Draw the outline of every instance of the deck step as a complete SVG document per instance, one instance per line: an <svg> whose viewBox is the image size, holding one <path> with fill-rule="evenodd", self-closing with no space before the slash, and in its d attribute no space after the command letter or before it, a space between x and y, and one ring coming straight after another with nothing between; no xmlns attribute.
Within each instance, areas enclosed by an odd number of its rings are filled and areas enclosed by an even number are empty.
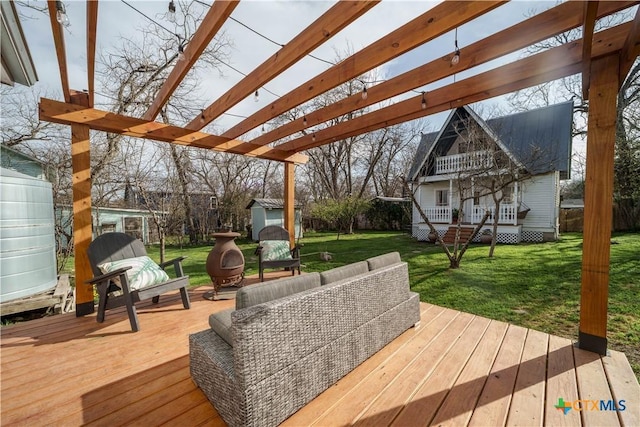
<svg viewBox="0 0 640 427"><path fill-rule="evenodd" d="M457 224L449 227L443 238L444 243L449 245L454 243L457 228ZM470 227L461 226L460 231L460 242L465 242L468 238L473 232L474 228Z"/></svg>

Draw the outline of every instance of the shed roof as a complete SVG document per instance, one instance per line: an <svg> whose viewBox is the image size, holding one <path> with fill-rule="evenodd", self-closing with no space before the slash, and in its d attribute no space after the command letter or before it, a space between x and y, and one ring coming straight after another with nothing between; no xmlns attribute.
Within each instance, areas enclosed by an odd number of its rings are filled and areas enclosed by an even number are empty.
<svg viewBox="0 0 640 427"><path fill-rule="evenodd" d="M431 153L435 151L436 156L445 155L457 137L455 129L457 124L469 118L476 121L484 129L490 130L497 142L517 160L521 161L534 175L554 171L560 171L563 179L570 178L571 138L571 132L573 113L573 101L569 101L537 109L483 121L469 106L460 107L452 111L447 120L440 131L423 135L418 148L408 175L410 180L415 179L418 173ZM539 154L533 161L531 153L535 148Z"/></svg>
<svg viewBox="0 0 640 427"><path fill-rule="evenodd" d="M247 205L246 209L250 209L256 204L266 209L284 209L284 199L264 198L255 198ZM302 206L297 200L295 203L295 208L301 208Z"/></svg>

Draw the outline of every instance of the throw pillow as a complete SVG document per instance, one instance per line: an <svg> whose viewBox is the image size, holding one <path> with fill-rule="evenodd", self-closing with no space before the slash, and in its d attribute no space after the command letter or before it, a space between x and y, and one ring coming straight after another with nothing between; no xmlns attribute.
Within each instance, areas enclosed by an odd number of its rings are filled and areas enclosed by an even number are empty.
<svg viewBox="0 0 640 427"><path fill-rule="evenodd" d="M132 267L126 272L131 290L135 290L161 283L170 279L167 273L163 270L151 259L147 256L137 257L103 263L97 266L104 273L108 273L123 267Z"/></svg>
<svg viewBox="0 0 640 427"><path fill-rule="evenodd" d="M262 261L283 260L292 259L289 245L289 241L279 240L265 240L260 242L260 246L262 246Z"/></svg>

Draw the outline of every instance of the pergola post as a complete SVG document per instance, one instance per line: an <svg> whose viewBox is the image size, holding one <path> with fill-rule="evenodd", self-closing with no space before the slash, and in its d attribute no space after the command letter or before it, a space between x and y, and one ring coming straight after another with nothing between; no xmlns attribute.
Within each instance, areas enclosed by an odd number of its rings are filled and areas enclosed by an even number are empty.
<svg viewBox="0 0 640 427"><path fill-rule="evenodd" d="M584 225L580 317L578 347L601 354L607 354L607 323L609 272L614 172L614 151L615 145L617 96L620 85L619 78L619 55L610 55L593 61L591 67L590 80L585 192Z"/></svg>
<svg viewBox="0 0 640 427"><path fill-rule="evenodd" d="M75 269L76 303L76 316L83 316L94 312L94 305L93 286L84 283L85 281L91 279L93 275L86 252L92 240L91 188L90 153L90 129L88 125L74 124L71 126L72 180L73 202L73 233ZM72 103L89 107L88 94L77 92L70 97Z"/></svg>
<svg viewBox="0 0 640 427"><path fill-rule="evenodd" d="M294 209L295 201L295 163L285 162L284 165L285 170L284 191L284 227L289 231L290 245L292 249L295 245L295 207Z"/></svg>

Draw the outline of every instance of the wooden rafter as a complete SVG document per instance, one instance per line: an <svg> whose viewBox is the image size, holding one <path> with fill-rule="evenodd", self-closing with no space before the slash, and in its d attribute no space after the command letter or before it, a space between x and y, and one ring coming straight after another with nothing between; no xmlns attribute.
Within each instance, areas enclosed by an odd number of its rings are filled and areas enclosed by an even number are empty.
<svg viewBox="0 0 640 427"><path fill-rule="evenodd" d="M481 1L480 2L458 1L448 1L437 5L425 13L334 66L291 91L228 130L223 136L234 139L265 122L301 104L398 56L463 24L497 7L506 1Z"/></svg>
<svg viewBox="0 0 640 427"><path fill-rule="evenodd" d="M91 129L131 136L139 138L174 143L182 145L210 149L218 151L239 154L237 148L243 142L205 133L198 131L194 131L153 121L129 117L109 112L48 99L41 98L39 108L40 119L61 124L79 124L88 125ZM254 146L253 157L289 162L302 163L307 162L307 156L294 153L286 153L281 150L268 147Z"/></svg>
<svg viewBox="0 0 640 427"><path fill-rule="evenodd" d="M588 1L584 3L583 41L582 52L583 63L582 72L582 87L583 99L587 100L589 96L588 92L591 69L591 51L599 2L597 1Z"/></svg>
<svg viewBox="0 0 640 427"><path fill-rule="evenodd" d="M311 134L276 146L279 150L298 152L356 135L448 110L457 106L486 99L577 73L581 71L582 55L581 40L557 47L498 68L432 91L428 108L421 109L421 95L417 96L346 122L315 132L315 142ZM632 24L627 23L598 33L598 39L592 51L592 57L598 57L615 52L621 48Z"/></svg>
<svg viewBox="0 0 640 427"><path fill-rule="evenodd" d="M154 100L143 117L144 120L153 120L157 115L189 71L209 44L212 39L218 32L224 23L238 4L237 0L230 1L226 0L217 0L211 7L202 22L184 51L184 61L178 61L157 94Z"/></svg>
<svg viewBox="0 0 640 427"><path fill-rule="evenodd" d="M633 25L625 42L620 54L620 64L619 81L621 85L623 83L634 62L639 55L638 42L640 39L640 6L636 11L635 17L633 21Z"/></svg>
<svg viewBox="0 0 640 427"><path fill-rule="evenodd" d="M350 1L341 0L337 3L277 52L256 68L232 88L205 109L200 117L194 119L185 127L198 131L262 86L273 79L316 48L327 41L344 28L380 2L382 0Z"/></svg>
<svg viewBox="0 0 640 427"><path fill-rule="evenodd" d="M64 37L62 24L57 21L57 9L55 0L48 0L47 4L54 43L60 74L63 95L66 102L70 102L71 94L69 84Z"/></svg>
<svg viewBox="0 0 640 427"><path fill-rule="evenodd" d="M439 80L443 78L508 54L537 42L577 27L583 22L581 15L583 6L578 2L565 2L522 22L461 49L460 61L455 68L451 67L450 62L437 59L393 78L369 89L367 99L363 100L359 93L305 115L306 126L301 118L287 123L257 137L249 142L260 145L269 144L294 133L345 114ZM633 2L604 2L599 10L599 16L604 16L628 7Z"/></svg>
<svg viewBox="0 0 640 427"><path fill-rule="evenodd" d="M87 0L87 69L88 91L88 107L94 107L95 78L95 61L96 39L98 12L98 0Z"/></svg>

